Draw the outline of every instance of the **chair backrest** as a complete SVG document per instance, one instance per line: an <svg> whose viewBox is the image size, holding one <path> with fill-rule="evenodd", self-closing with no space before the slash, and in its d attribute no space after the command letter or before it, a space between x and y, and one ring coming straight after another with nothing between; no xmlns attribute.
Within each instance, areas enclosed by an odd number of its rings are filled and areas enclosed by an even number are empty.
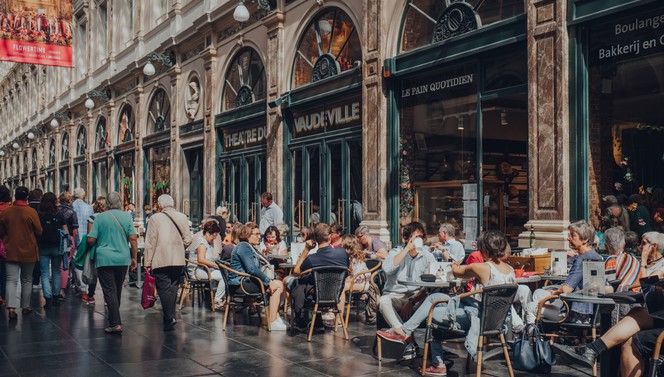
<svg viewBox="0 0 664 377"><path fill-rule="evenodd" d="M371 270L372 269L378 265L382 263L381 262L379 259L367 259L365 263L366 263L367 268Z"/></svg>
<svg viewBox="0 0 664 377"><path fill-rule="evenodd" d="M348 268L339 266L326 266L313 268L312 271L314 278L315 302L320 305L327 305L338 304L345 284L345 281L349 274Z"/></svg>
<svg viewBox="0 0 664 377"><path fill-rule="evenodd" d="M480 313L480 328L481 334L491 335L491 333L497 333L502 332L504 324L518 289L518 284L503 284L483 287L482 300L482 305Z"/></svg>

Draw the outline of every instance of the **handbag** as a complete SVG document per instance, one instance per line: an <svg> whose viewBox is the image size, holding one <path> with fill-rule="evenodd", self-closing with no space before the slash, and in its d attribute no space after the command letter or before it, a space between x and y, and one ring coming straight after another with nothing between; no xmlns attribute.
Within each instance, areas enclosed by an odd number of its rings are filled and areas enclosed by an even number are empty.
<svg viewBox="0 0 664 377"><path fill-rule="evenodd" d="M549 342L541 336L538 326L533 324L528 324L525 328L521 338L516 340L514 344L514 355L512 362L514 369L537 373L550 373L551 366L555 364L555 356L551 349Z"/></svg>
<svg viewBox="0 0 664 377"><path fill-rule="evenodd" d="M97 273L95 264L91 257L91 252L86 253L83 267L82 278L83 283L88 285L93 284L97 281Z"/></svg>
<svg viewBox="0 0 664 377"><path fill-rule="evenodd" d="M0 260L6 260L7 258L7 252L6 247L3 240L1 238L0 240Z"/></svg>
<svg viewBox="0 0 664 377"><path fill-rule="evenodd" d="M156 282L154 277L152 276L150 268L145 268L145 275L142 289L142 293L141 304L144 309L148 309L154 306L156 299Z"/></svg>

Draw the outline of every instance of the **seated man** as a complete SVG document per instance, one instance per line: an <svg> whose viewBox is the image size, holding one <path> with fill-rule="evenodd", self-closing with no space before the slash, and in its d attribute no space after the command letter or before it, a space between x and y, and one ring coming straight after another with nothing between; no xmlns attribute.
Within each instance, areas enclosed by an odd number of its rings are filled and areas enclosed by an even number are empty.
<svg viewBox="0 0 664 377"><path fill-rule="evenodd" d="M577 350L568 346L559 346L558 348L582 364L591 367L599 355L603 352L616 346L623 344L623 352L630 352L633 345L626 343L638 332L655 328L664 327L664 322L653 318L643 306L632 309L626 316L599 338L590 343L587 347L582 347ZM658 275L661 279L664 272L664 265L661 252L664 248L664 235L657 232L648 232L643 235L640 247L642 254L641 272L645 277ZM621 369L629 366L621 364ZM625 376L634 374L626 373L621 373ZM627 372L624 368L622 372Z"/></svg>
<svg viewBox="0 0 664 377"><path fill-rule="evenodd" d="M577 252L578 256L574 258L570 271L564 283L560 287L551 286L546 289L537 289L533 294L533 301L526 306L526 319L527 323L534 323L536 318L538 305L540 301L551 295L563 293L569 293L578 290L583 289L583 261L601 261L602 259L593 248L592 242L595 236L595 231L593 226L589 223L582 220L569 225L569 233L567 239L571 248ZM572 303L572 307L571 320L584 322L589 319L592 312L592 304L578 303ZM563 317L560 311L562 304L561 300L556 300L550 305L546 305L542 312L542 316L551 320L559 320Z"/></svg>
<svg viewBox="0 0 664 377"><path fill-rule="evenodd" d="M465 256L465 250L462 244L454 238L456 230L452 224L444 223L440 225L438 236L439 242L433 243L431 247L433 255L440 261L453 262L462 263Z"/></svg>
<svg viewBox="0 0 664 377"><path fill-rule="evenodd" d="M417 238L417 244L422 245L422 237L426 234L423 225L418 222L413 222L404 226L402 234L405 245L396 247L390 251L382 266L382 268L386 275L386 282L379 302L379 309L388 324L392 328L400 327L403 319L408 319L411 315L416 304L426 296L425 290L421 290L417 287L402 285L397 281L415 281L420 280L421 275L429 270L430 264L435 263L435 259L425 246L416 247L414 242Z"/></svg>
<svg viewBox="0 0 664 377"><path fill-rule="evenodd" d="M300 256L293 270L294 275L299 275L305 271L316 267L331 266L338 266L349 267L349 257L344 248L335 248L330 245L330 225L323 223L318 223L314 229L314 239L308 237L305 242L305 248L303 252ZM292 284L289 280L289 285L296 284L290 288L292 299L292 310L294 311L296 326L300 328L306 328L308 317L303 309L307 294L313 286L313 276L309 275L301 278L296 278ZM313 249L317 242L318 248L315 254L309 255L310 250Z"/></svg>
<svg viewBox="0 0 664 377"><path fill-rule="evenodd" d="M653 356L656 343L658 337L664 330L664 321L655 319L655 328L639 332L625 342L621 349L621 376L638 376L645 375L646 371ZM661 350L659 360L663 360Z"/></svg>

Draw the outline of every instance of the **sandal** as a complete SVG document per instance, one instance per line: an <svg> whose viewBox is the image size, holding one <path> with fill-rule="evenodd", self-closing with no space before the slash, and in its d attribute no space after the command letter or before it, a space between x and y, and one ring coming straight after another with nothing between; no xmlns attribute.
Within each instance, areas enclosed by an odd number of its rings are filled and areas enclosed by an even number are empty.
<svg viewBox="0 0 664 377"><path fill-rule="evenodd" d="M122 334L123 330L123 327L120 325L113 327L108 327L104 329L104 332L107 334Z"/></svg>
<svg viewBox="0 0 664 377"><path fill-rule="evenodd" d="M32 313L32 309L29 307L27 307L22 309L22 314L24 315L28 315Z"/></svg>
<svg viewBox="0 0 664 377"><path fill-rule="evenodd" d="M8 317L10 320L13 319L17 319L18 316L15 310L9 310L8 313Z"/></svg>

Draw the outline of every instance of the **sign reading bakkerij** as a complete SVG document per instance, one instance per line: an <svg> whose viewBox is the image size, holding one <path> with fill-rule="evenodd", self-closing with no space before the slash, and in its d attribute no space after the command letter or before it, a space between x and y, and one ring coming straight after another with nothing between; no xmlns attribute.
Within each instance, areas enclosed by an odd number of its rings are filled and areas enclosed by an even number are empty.
<svg viewBox="0 0 664 377"><path fill-rule="evenodd" d="M0 0L0 60L22 63L67 67L72 67L72 44L73 38L72 15L72 0Z"/></svg>
<svg viewBox="0 0 664 377"><path fill-rule="evenodd" d="M633 17L615 22L601 28L603 30L597 30L591 34L591 58L596 62L602 62L612 60L630 58L648 54L664 50L664 10L660 9L650 14Z"/></svg>

